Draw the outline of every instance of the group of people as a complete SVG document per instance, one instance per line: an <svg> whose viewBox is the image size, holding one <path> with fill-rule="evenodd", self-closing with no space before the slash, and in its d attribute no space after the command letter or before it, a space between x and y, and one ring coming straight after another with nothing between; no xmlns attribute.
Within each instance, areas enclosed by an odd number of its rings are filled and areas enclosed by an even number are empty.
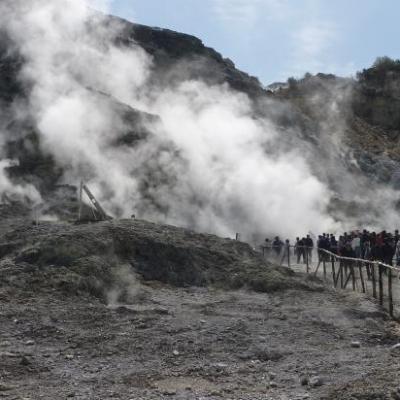
<svg viewBox="0 0 400 400"><path fill-rule="evenodd" d="M345 257L356 258L373 261L379 261L389 265L400 265L400 235L398 229L393 233L383 231L379 233L364 230L360 231L346 232L337 238L334 234L328 234L324 233L318 236L315 244L310 235L302 238L297 237L294 246L294 254L297 259L297 263L310 263L312 260L313 250L316 244L318 260L329 260L330 256L326 251ZM265 239L267 248L270 248L277 257L282 256L285 249L290 249L290 241L287 239L284 243L277 235L273 241Z"/></svg>

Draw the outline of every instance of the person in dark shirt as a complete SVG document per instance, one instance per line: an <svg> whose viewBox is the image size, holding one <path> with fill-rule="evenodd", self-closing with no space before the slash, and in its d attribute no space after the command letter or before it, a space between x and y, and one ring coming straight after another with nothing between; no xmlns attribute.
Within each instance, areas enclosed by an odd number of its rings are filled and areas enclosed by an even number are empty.
<svg viewBox="0 0 400 400"><path fill-rule="evenodd" d="M375 242L371 247L370 259L374 261L382 261L383 257L383 251L382 249L383 245L378 242Z"/></svg>
<svg viewBox="0 0 400 400"><path fill-rule="evenodd" d="M299 237L298 238L297 236L296 241L294 248L294 253L297 258L297 264L301 263L300 262L301 251L300 246L302 246L302 244Z"/></svg>
<svg viewBox="0 0 400 400"><path fill-rule="evenodd" d="M395 246L396 246L400 238L399 232L400 231L396 229L395 232L394 236Z"/></svg>
<svg viewBox="0 0 400 400"><path fill-rule="evenodd" d="M282 248L284 244L280 239L279 236L276 236L272 244L274 250L277 256L279 256L281 254Z"/></svg>
<svg viewBox="0 0 400 400"><path fill-rule="evenodd" d="M386 239L382 247L382 262L388 265L392 265L393 263L393 258L395 253L395 249L394 242L392 239Z"/></svg>
<svg viewBox="0 0 400 400"><path fill-rule="evenodd" d="M300 263L301 257L303 261L301 262L306 263L306 254L307 256L306 249L306 238L303 237L299 242L299 255L298 259Z"/></svg>
<svg viewBox="0 0 400 400"><path fill-rule="evenodd" d="M347 242L344 247L343 247L341 256L351 258L355 258L356 254L351 245L350 242ZM354 261L350 260L343 260L343 264L345 268L347 275L347 270L348 268L353 266L354 265Z"/></svg>
<svg viewBox="0 0 400 400"><path fill-rule="evenodd" d="M330 240L330 251L335 254L337 254L338 248L338 244L336 239L334 235L331 235Z"/></svg>
<svg viewBox="0 0 400 400"><path fill-rule="evenodd" d="M305 243L308 260L310 262L312 262L312 253L314 245L312 238L311 239L310 235L306 235L308 236L305 239Z"/></svg>
<svg viewBox="0 0 400 400"><path fill-rule="evenodd" d="M342 250L342 254L340 254L344 257L355 258L356 254L351 245L348 241L343 248Z"/></svg>

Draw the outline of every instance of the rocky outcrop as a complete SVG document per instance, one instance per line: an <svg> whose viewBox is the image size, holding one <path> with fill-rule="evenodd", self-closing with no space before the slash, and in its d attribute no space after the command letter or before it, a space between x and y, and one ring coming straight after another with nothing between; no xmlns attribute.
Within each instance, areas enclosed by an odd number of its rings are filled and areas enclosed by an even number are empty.
<svg viewBox="0 0 400 400"><path fill-rule="evenodd" d="M259 253L255 251L247 244L230 239L224 239L171 226L160 225L138 220L104 221L94 224L41 223L37 226L24 223L19 224L0 235L1 241L10 245L1 247L2 257L0 270L14 264L14 269L42 269L49 272L49 279L54 283L44 282L39 283L44 286L62 284L75 291L83 290L104 298L113 286L123 287L125 280L134 275L144 281L158 281L180 287L194 286L232 288L236 289L246 287L262 292L270 292L292 288L311 290L321 289L317 283L307 282L301 277L295 276L291 270L274 266L266 262Z"/></svg>

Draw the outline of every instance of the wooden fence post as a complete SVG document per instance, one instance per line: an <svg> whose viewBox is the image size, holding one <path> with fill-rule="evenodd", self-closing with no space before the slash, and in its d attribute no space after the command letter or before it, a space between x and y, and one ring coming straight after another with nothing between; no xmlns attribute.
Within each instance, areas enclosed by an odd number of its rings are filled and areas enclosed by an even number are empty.
<svg viewBox="0 0 400 400"><path fill-rule="evenodd" d="M371 274L373 289L373 296L376 300L377 298L376 281L375 264L376 263L372 263L370 264L371 270Z"/></svg>
<svg viewBox="0 0 400 400"><path fill-rule="evenodd" d="M305 251L306 261L307 275L309 272L309 265L308 252L306 247L303 247L304 252Z"/></svg>
<svg viewBox="0 0 400 400"><path fill-rule="evenodd" d="M352 276L352 286L354 292L356 289L356 282L355 271L353 263L353 261L351 261L350 270L350 272Z"/></svg>
<svg viewBox="0 0 400 400"><path fill-rule="evenodd" d="M340 277L341 287L343 290L344 286L344 273L345 267L343 261L339 261L341 262Z"/></svg>
<svg viewBox="0 0 400 400"><path fill-rule="evenodd" d="M332 269L332 274L333 280L335 283L336 278L335 265L334 257L332 255L331 257ZM336 285L335 286L336 288Z"/></svg>
<svg viewBox="0 0 400 400"><path fill-rule="evenodd" d="M389 313L392 318L394 315L393 305L393 301L392 282L392 271L389 267L388 270L388 289L389 307Z"/></svg>
<svg viewBox="0 0 400 400"><path fill-rule="evenodd" d="M378 264L379 268L379 278L378 276L379 282L379 303L382 307L383 305L383 269L382 265Z"/></svg>
<svg viewBox="0 0 400 400"><path fill-rule="evenodd" d="M366 293L366 289L364 281L363 273L362 271L363 263L360 263L359 261L359 267L360 279L362 287L362 292L365 293Z"/></svg>

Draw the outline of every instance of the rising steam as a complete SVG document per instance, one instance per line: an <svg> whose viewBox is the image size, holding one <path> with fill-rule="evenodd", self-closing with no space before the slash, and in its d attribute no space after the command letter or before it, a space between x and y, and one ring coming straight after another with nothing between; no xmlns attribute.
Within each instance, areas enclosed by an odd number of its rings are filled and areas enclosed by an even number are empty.
<svg viewBox="0 0 400 400"><path fill-rule="evenodd" d="M149 84L153 69L152 58L133 42L127 47L117 46L115 39L123 29L116 20L107 20L89 7L93 3L85 0L13 0L0 3L0 22L25 62L19 78L29 87L29 104L18 108L18 115L26 115L34 119L40 133L42 150L54 156L58 164L65 168L64 181L75 185L83 176L107 208L119 216L129 216L133 213L156 221L176 224L228 236L241 231L244 235L277 233L286 236L334 229L338 226L326 211L333 193L313 173L301 146L282 147L282 131L269 118L254 117L253 104L246 95L234 91L226 85L209 85L199 80L188 80L166 87L156 87ZM121 115L120 109L125 105L159 116L161 121L144 123L150 134L136 146L117 146L111 145L129 131L129 123Z"/></svg>

